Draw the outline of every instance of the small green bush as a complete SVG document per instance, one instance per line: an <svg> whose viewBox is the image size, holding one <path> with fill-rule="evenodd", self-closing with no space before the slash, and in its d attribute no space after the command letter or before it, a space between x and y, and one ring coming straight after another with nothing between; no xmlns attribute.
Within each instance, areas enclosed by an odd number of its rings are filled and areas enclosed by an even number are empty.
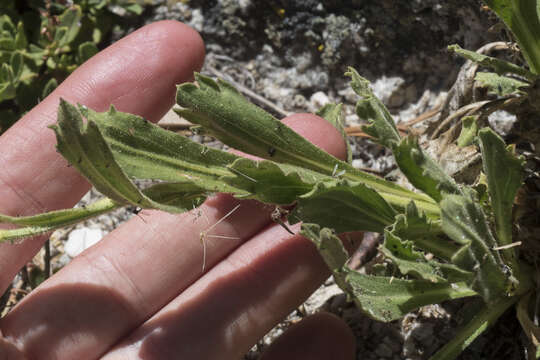
<svg viewBox="0 0 540 360"><path fill-rule="evenodd" d="M134 0L95 0L49 1L27 0L25 1L5 1L0 3L0 100L0 134L9 128L13 123L45 97L77 67L98 52L100 47L105 45L114 26L122 26L122 19L130 15L140 15L144 8Z"/></svg>

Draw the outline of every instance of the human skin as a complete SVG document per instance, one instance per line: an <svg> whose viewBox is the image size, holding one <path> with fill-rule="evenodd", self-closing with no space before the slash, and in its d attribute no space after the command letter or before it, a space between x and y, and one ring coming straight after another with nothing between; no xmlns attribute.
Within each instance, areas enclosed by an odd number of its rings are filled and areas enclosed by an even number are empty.
<svg viewBox="0 0 540 360"><path fill-rule="evenodd" d="M253 201L240 201L227 194L218 194L207 200L199 209L179 215L150 210L144 210L82 254L23 299L10 313L0 320L0 359L238 359L271 328L310 295L329 274L314 245L303 237L290 234L269 220L272 207ZM60 97L102 112L112 104L120 111L138 114L153 122L158 121L174 102L175 84L192 80L192 72L201 68L204 58L204 45L199 35L192 29L178 22L162 21L142 28L101 52L79 68L48 97L0 137L0 214L27 215L73 206L91 187L55 150L55 133L45 127L56 122L56 113ZM339 319L323 313L297 325L270 349L265 359L298 359L298 354L287 351L293 343L304 347L310 359L328 359L327 354L335 354L332 359L354 359L354 339L350 331ZM333 155L343 158L346 151L341 135L328 123L315 115L297 114L284 119L284 123ZM0 245L0 286L5 290L17 272L41 247L47 237L38 237L18 243ZM212 233L233 239L209 237L205 240L207 251L205 270L202 274L202 248L200 234L239 204L238 209L212 229ZM311 341L324 336L328 341Z"/></svg>

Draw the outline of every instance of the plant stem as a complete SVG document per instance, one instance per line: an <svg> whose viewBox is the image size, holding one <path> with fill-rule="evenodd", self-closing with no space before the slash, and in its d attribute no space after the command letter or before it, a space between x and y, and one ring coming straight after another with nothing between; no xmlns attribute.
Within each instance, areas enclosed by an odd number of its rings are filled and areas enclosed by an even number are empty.
<svg viewBox="0 0 540 360"><path fill-rule="evenodd" d="M82 208L58 210L32 216L22 217L14 217L0 214L0 222L8 223L25 226L20 228L10 229L0 229L0 242L12 241L18 239L43 234L59 228L78 223L92 217L114 210L122 205L108 198L104 198Z"/></svg>
<svg viewBox="0 0 540 360"><path fill-rule="evenodd" d="M407 190L403 189L403 194L397 194L397 191L392 193L386 192L387 190L382 186L373 185L372 183L367 184L372 186L388 203L401 212L405 209L410 202L413 201L418 209L425 213L428 218L433 219L440 219L441 214L439 206L430 198L422 194L414 194L419 197L411 198L410 195L405 192ZM355 180L357 179L350 177Z"/></svg>

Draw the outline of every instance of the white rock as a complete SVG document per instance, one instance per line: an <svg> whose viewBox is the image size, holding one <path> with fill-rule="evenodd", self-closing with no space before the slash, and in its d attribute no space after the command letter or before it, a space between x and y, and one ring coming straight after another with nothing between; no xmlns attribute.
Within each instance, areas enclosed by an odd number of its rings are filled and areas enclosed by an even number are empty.
<svg viewBox="0 0 540 360"><path fill-rule="evenodd" d="M101 229L80 228L82 229L76 229L69 233L68 238L64 246L65 252L72 258L76 257L85 250L101 240L103 237L103 233Z"/></svg>
<svg viewBox="0 0 540 360"><path fill-rule="evenodd" d="M399 97L401 88L405 84L405 80L400 77L389 77L383 76L371 84L375 96L379 98L385 105L399 106L402 104L397 104L402 101L395 98Z"/></svg>
<svg viewBox="0 0 540 360"><path fill-rule="evenodd" d="M516 116L506 111L502 110L499 110L494 112L488 116L488 121L491 127L498 133L503 136L507 135L510 131L517 120Z"/></svg>
<svg viewBox="0 0 540 360"><path fill-rule="evenodd" d="M310 102L314 104L317 108L321 107L329 103L331 101L330 100L326 94L320 91L319 91L315 93L310 97Z"/></svg>
<svg viewBox="0 0 540 360"><path fill-rule="evenodd" d="M304 306L308 314L314 313L318 309L323 306L323 304L333 296L338 295L344 293L335 283L328 286L323 285L315 292L308 298L304 304Z"/></svg>
<svg viewBox="0 0 540 360"><path fill-rule="evenodd" d="M363 167L365 167L365 161L364 161L360 159L354 159L351 165L355 168L359 169Z"/></svg>
<svg viewBox="0 0 540 360"><path fill-rule="evenodd" d="M204 23L204 18L201 10L199 9L193 9L192 11L192 15L191 19L188 24L192 27L199 32L202 32Z"/></svg>

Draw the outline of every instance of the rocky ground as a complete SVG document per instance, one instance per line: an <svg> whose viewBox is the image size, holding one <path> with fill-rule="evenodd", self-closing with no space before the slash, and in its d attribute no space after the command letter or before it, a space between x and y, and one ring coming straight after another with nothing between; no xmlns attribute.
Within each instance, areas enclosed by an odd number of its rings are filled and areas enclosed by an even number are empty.
<svg viewBox="0 0 540 360"><path fill-rule="evenodd" d="M232 0L172 1L158 0L144 13L146 23L163 19L175 19L186 22L201 33L207 45L207 57L203 73L224 78L235 83L247 97L279 117L294 112L313 112L328 102L342 102L348 127L358 126L362 122L354 113L356 98L343 74L348 66L352 66L371 81L377 94L391 110L397 122L406 123L424 116L435 118L448 90L455 80L462 62L445 51L448 44L457 43L468 49L475 49L491 41L505 39L506 34L492 27L497 21L478 1L464 0L441 1L430 0L393 1L387 0L313 0L271 1ZM246 355L244 359L256 359L262 350L291 324L312 313L323 310L332 312L346 320L358 337L358 359L425 359L451 338L456 327L470 315L461 313L462 301L425 307L399 321L388 324L376 322L361 314L329 279L308 301L274 329ZM68 229L57 232L51 238L55 266L63 266L83 247L89 245L132 215L129 211L120 211L77 226L78 232ZM523 359L524 355L515 317L510 316L475 342L459 359ZM384 175L393 169L393 162L384 149L359 136L354 136L349 140L353 150L353 165ZM82 202L94 200L97 194L90 193ZM355 267L361 262L356 258Z"/></svg>

